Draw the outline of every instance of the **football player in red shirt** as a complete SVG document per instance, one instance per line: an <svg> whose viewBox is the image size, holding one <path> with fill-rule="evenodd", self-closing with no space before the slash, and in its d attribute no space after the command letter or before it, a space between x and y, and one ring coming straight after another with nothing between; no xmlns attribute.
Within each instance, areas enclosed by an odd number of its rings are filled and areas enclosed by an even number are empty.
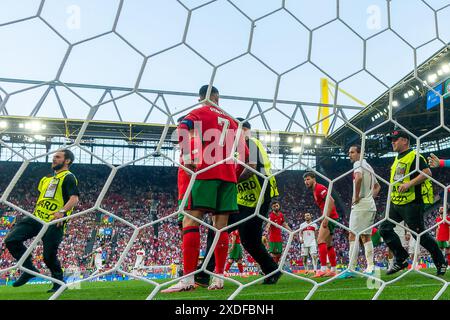
<svg viewBox="0 0 450 320"><path fill-rule="evenodd" d="M238 213L237 198L237 179L235 162L233 158L234 152L233 148L235 139L239 139L237 151L241 158L248 156L248 152L243 135L237 135L238 123L218 107L219 101L219 92L215 87L211 87L209 102L206 98L209 85L200 87L199 94L199 101L203 101L202 106L190 112L181 122L178 127L181 155L186 167L195 172L195 181L189 195L189 201L186 205L185 211L197 219L202 219L204 213L209 212L213 213L213 226L219 230L227 226L229 214ZM199 223L186 215L183 220L183 237L182 244L184 275L189 275L176 284L163 291L164 293L186 291L195 289L194 275L190 274L196 271L200 247ZM228 231L222 231L214 249L215 261L215 273L223 276L228 250ZM215 277L208 289L213 290L223 289L223 279ZM193 150L191 150L191 140L193 136L195 140ZM192 154L196 157L197 161L191 162Z"/></svg>
<svg viewBox="0 0 450 320"><path fill-rule="evenodd" d="M447 214L446 221L440 224L439 225L436 232L436 238L439 248L444 251L445 254L447 258L448 263L450 264L450 255L449 234L449 228L450 220L448 216L449 212L447 210ZM436 223L438 223L444 220L443 217L444 208L440 206L439 211L439 215L436 219Z"/></svg>
<svg viewBox="0 0 450 320"><path fill-rule="evenodd" d="M272 256L275 262L278 263L281 257L283 247L282 230L274 225L269 223L268 223L266 227L266 231L268 232L269 238L269 252ZM283 226L290 231L292 231L288 225L285 221L283 213L280 210L280 203L277 201L273 201L272 206L272 210L269 214L269 220L273 222L277 225Z"/></svg>
<svg viewBox="0 0 450 320"><path fill-rule="evenodd" d="M243 257L243 252L241 244L239 232L238 230L234 230L231 234L231 238L232 238L229 255L228 261L225 267L225 272L228 273L234 261L235 263L236 261L238 268L239 272L243 278L244 277L245 277L242 261Z"/></svg>
<svg viewBox="0 0 450 320"><path fill-rule="evenodd" d="M336 224L332 221L328 220L328 216L336 221L339 217L336 211L334 200L330 195L330 201L327 212L324 215L325 204L328 190L324 185L317 183L315 173L311 172L306 172L303 176L305 185L307 188L312 190L315 201L321 212L325 217L322 221L320 227L317 241L318 243L319 258L321 265L321 269L317 271L314 277L331 277L336 275L336 254L332 242L332 237ZM332 270L327 271L327 256Z"/></svg>
<svg viewBox="0 0 450 320"><path fill-rule="evenodd" d="M189 173L188 172L184 170L182 166L179 166L178 169L177 179L178 193L178 205L180 205L182 201L188 186L190 182L191 177ZM180 212L178 215L177 221L178 219L178 224L181 230L183 229L182 223L184 215ZM191 150L193 150L195 145L195 139L191 137ZM178 124L180 124L182 120L183 120L185 116L181 116L177 121ZM184 165L183 157L180 156L180 165ZM192 155L191 153L191 162L195 162L196 161Z"/></svg>

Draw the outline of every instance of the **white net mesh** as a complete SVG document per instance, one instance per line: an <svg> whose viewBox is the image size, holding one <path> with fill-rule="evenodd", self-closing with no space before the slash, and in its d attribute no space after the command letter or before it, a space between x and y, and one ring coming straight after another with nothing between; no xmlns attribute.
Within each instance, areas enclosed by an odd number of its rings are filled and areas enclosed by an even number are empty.
<svg viewBox="0 0 450 320"><path fill-rule="evenodd" d="M68 218L74 228L91 222L90 228L97 228L91 221L85 221L83 217L96 215L114 218L120 246L107 252L118 259L98 273L70 282L70 286L114 273L141 280L155 287L146 298L152 299L165 287L176 282L179 278L162 283L132 271L136 250L150 235L154 226L173 221L182 210L161 214L153 219L122 212L112 205L108 196L111 188L120 192L125 169L136 164L167 163L179 165L176 154L164 151L177 118L198 106L193 93L206 81L222 90L221 106L234 117L245 115L264 139L273 151L281 149L279 131L297 134L290 151L295 157L274 165L274 177L285 179L290 169L308 169L327 182L329 191L324 211L330 206L330 193L355 170L325 173L310 162L314 149L320 149L319 139L336 138L331 144L343 149L348 143L334 134L341 128L357 134L362 147L361 154L365 158L367 138L389 132L395 126L409 133L418 152L430 150L425 137L434 133L448 134L444 112L445 91L436 92L439 112L434 116L435 128L426 132L410 127L397 112L398 96L410 97L432 89L437 79L423 78L433 66L431 61L424 62L433 52L446 46L449 38L447 25L450 4L440 1L357 1L319 1L314 6L303 1L165 1L164 5L157 1L149 1L146 5L124 0L98 7L86 1L31 1L24 7L17 8L5 1L0 20L0 38L18 40L7 44L12 50L0 54L0 115L6 118L25 116L29 118L83 119L76 129L66 125L66 138L57 145L31 151L26 147L40 140L38 133L19 149L7 137L12 131L6 122L0 122L1 150L12 159L20 159L22 164L1 193L0 203L24 215L33 217L44 225L20 260L1 270L5 274L22 266L26 256L36 248L49 226L60 221L44 223L33 216L29 206L22 207L16 200L17 186L32 162L50 157L61 146L75 151L78 158L91 158L91 163L102 163L107 178L101 186L90 186L92 206L83 206ZM131 158L123 156L124 145L100 153L90 144L93 120L162 124L159 140L149 149ZM368 279L371 289L378 288L372 299L378 299L385 288L414 272L442 283L442 288L432 298L439 299L449 284L446 280L418 269L420 254L420 237L436 228L435 223L419 234L405 226L407 231L418 237L414 247L412 268L389 281L354 270L358 274ZM292 254L291 248L297 246L298 227L292 232L281 226L287 242L277 271L311 285L304 299L311 299L319 289L336 280L336 276L324 281L317 281L283 269ZM392 187L386 174L375 172L384 192L377 205L386 208L369 230L388 219ZM372 114L372 126L352 118L366 104L344 90L352 92L365 101L378 101L377 112ZM232 278L222 278L238 287L228 298L233 300L245 289L260 282L274 273L244 284ZM443 192L444 219L447 214L447 187L439 178L429 177ZM41 33L40 42L53 41L50 49L35 44L36 40L27 32L31 29ZM320 101L319 82L326 77L329 102ZM68 285L41 273L40 277L63 285L50 299L57 299ZM213 248L221 233L209 223L196 219L201 225L216 232ZM125 139L131 142L140 132L122 129ZM170 252L153 253L181 259L180 250L172 248ZM262 196L253 215L273 225L260 211ZM204 268L214 253L210 249L200 270L214 275ZM185 168L193 175L186 194L189 194L198 173ZM317 110L329 106L330 112L317 119ZM29 124L31 131L39 132L41 123L36 121ZM448 73L448 66L435 71L436 78ZM53 63L40 67L40 60L44 55ZM351 231L345 223L334 221L341 230ZM315 134L318 123L326 129L322 134ZM148 247L154 248L163 244L153 241ZM268 185L269 177L265 177L262 194ZM178 208L183 208L187 200L186 195ZM324 217L320 216L313 222L320 223ZM173 272L166 266L163 273ZM11 61L24 61L20 66Z"/></svg>

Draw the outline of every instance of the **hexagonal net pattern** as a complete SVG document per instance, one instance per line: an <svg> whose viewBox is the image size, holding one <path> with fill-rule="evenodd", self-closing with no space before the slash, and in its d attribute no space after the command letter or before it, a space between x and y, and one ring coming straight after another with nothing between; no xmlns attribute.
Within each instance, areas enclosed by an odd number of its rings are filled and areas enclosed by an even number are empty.
<svg viewBox="0 0 450 320"><path fill-rule="evenodd" d="M444 190L442 201L447 204L447 186L419 164L419 157L410 173L391 182L386 168L374 171L379 184L384 186L377 204L380 213L372 224L359 231L351 230L345 219L325 218L325 214L335 201L331 194L346 189L345 180L357 170L368 171L364 166L335 171L308 163L313 150L321 150L320 145L311 146L310 136L315 135L318 126L322 124L325 131L321 137L330 141L329 146L345 151L349 144L337 139L335 128L344 128L357 136L361 146L360 161L371 152L370 139L395 128L404 130L410 137L417 153L428 152L427 137L440 131L448 134L444 112L445 93L435 85L437 78L450 72L448 65L436 71L432 78L423 79L425 67L419 63L424 50L439 47L445 55L447 47L442 23L450 4L438 7L429 0L414 1L433 28L427 37L412 37L403 31L404 23L396 20L393 11L405 9L394 1L374 1L365 7L370 15L366 29L361 29L348 15L349 1L322 1L325 9L307 14L306 5L300 1L275 1L266 8L249 8L245 1L229 0L195 1L173 0L165 10L185 22L182 31L173 30L168 24L161 28L151 23L145 26L157 30L158 44L150 47L137 35L140 27L122 23L123 19L135 16L140 9L126 0L117 1L108 30L90 31L83 37L73 37L62 31L47 9L51 1L41 0L30 15L0 22L0 32L35 21L51 37L58 39L60 56L56 56L51 75L46 81L14 79L15 86L8 86L8 71L0 77L5 87L0 89L0 117L20 115L20 97L32 93L39 97L37 104L23 112L29 117L82 118L80 127L62 144L62 148L74 150L103 164L107 176L102 187L92 188L92 206L86 206L67 217L47 222L42 221L15 201L13 194L31 163L53 155L57 149L35 154L17 151L5 137L11 131L0 121L1 148L23 162L2 191L0 200L1 204L37 221L43 226L20 259L0 271L4 274L18 268L62 286L49 298L57 299L69 285L48 275L37 273L22 266L26 258L37 248L49 227L62 221L73 221L97 213L113 218L129 236L112 267L71 283L72 285L115 273L141 280L155 287L146 299L153 299L164 287L176 283L180 278L161 283L132 272L127 268L136 241L144 241L149 229L172 220L181 213L196 221L207 230L215 231L212 249L216 246L222 233L255 217L281 229L287 241L277 270L244 284L234 279L208 271L206 267L215 250L209 250L201 267L195 273L202 271L238 286L227 299L234 299L246 289L279 272L312 286L304 298L312 299L318 290L337 279L339 274L321 281L296 274L285 268L299 244L296 238L301 232L296 220L294 231L276 224L260 211L266 189L270 187L270 178L292 180L290 169L306 168L329 186L324 209L310 224L333 222L341 234L354 232L356 239L388 221L404 229L417 239L413 247L411 269L388 281L376 274L367 274L355 268L357 256L352 254L342 272L352 272L365 278L378 288L372 298L377 300L386 288L413 273L438 281L443 286L432 298L439 299L450 284L445 279L420 270L421 239L437 227L445 223L448 207L444 205L444 221L428 223L425 229L416 230L390 218L392 188L400 181L418 173L433 182L435 188ZM235 138L231 152L212 165L200 171L193 171L164 150L176 120L204 103L218 107L211 97L212 85L225 89L228 83L240 96L241 88L226 77L227 72L238 80L251 81L268 74L272 81L258 83L268 97L252 98L231 95L220 97L231 105L246 102L252 103L244 121L256 122L269 133L266 142L274 148L282 135L276 136L275 120L282 119L288 121L284 131L296 134L299 139L293 162L274 169L272 174L264 175L234 156L240 142ZM265 180L253 215L219 230L210 223L195 217L183 209L198 175L227 161L233 161ZM190 173L191 178L185 194L176 211L151 219L133 217L119 214L106 204L111 189L118 190L117 177L128 168L158 156ZM160 136L152 151L114 166L116 154L100 154L86 145L90 127L102 112L124 123L133 121L145 124L152 121L161 123ZM89 45L94 42L103 48L113 42L117 44L122 56L131 57L127 66L135 76L125 80L130 86L116 86L93 76L92 82L101 81L105 85L84 85L73 83L87 79L77 75L71 83L70 73L76 73L77 64L72 61L81 51L89 54ZM425 90L434 93L438 103L435 128L424 133L418 128L409 126L398 113L398 96L407 98L422 94ZM349 120L364 104L343 89L355 84L355 79L378 87L378 94L365 96L384 106L372 115L372 124L357 123L358 117ZM331 103L303 94L299 100L294 87L285 83L296 83L300 74L310 72L326 80L330 89L321 95L332 96ZM192 103L194 94L176 91L170 82L175 75L179 82L209 84L207 95L203 101ZM392 40L405 50L404 56L414 68L405 67L402 61L391 63L394 58L385 50L373 50ZM118 63L104 51L104 60L91 61L91 65L78 61L85 71L103 63L107 69ZM222 43L215 43L212 36L194 34L206 30L219 34L230 28ZM223 110L239 124L236 136L241 136L243 122L236 120L240 107L235 110L228 109L224 101ZM169 65L181 56L194 60L199 68L190 69L188 63L183 61L176 69ZM157 85L148 71L160 68L168 78ZM382 75L379 57L397 73ZM54 96L56 109L45 110L45 101L50 95ZM101 97L87 94L80 89L100 89ZM201 19L208 9L221 14L208 19ZM133 118L132 105L145 107ZM248 66L255 66L255 79L249 78ZM270 27L274 20L280 26L276 34ZM317 111L325 109L331 111L316 118ZM352 204L352 198L341 200L349 208ZM177 39L173 44L167 40L169 33ZM162 90L143 88L147 85L162 88ZM356 240L354 250L359 253L360 245ZM249 84L248 92L255 92L255 86ZM168 101L171 96L185 99ZM70 103L64 103L64 97L69 97ZM442 203L440 199L435 199L434 205ZM384 16L383 24L376 20ZM350 193L338 196L348 198ZM171 103L181 107L173 109ZM345 243L343 251L349 251ZM319 90L318 80L314 86ZM400 81L401 77L414 70Z"/></svg>

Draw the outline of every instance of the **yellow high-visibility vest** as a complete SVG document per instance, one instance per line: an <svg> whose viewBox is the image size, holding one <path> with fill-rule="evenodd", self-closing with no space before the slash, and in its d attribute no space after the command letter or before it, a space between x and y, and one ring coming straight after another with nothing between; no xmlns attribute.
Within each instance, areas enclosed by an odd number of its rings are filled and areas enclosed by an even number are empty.
<svg viewBox="0 0 450 320"><path fill-rule="evenodd" d="M410 181L410 176L406 176L410 173L411 166L415 163L415 158L416 154L415 150L413 150L400 159L396 157L393 164L391 168L390 182L393 183L398 180L401 179L400 181L394 184L392 189L391 196L391 203L398 205L403 205L411 202L415 200L415 186L410 187L407 191L402 193L398 192L398 188L401 184L406 183ZM434 199L432 185L430 179L426 179L421 185L421 192L424 204L432 204ZM422 155L419 156L425 159Z"/></svg>
<svg viewBox="0 0 450 320"><path fill-rule="evenodd" d="M238 192L238 204L244 206L253 208L256 207L260 196L264 197L264 194L261 195L262 187L256 174L252 174L249 178L245 180L240 182L237 186ZM271 168L271 163L266 151L263 145L258 139L254 138L249 138L254 142L258 149L262 157L262 162L264 166L264 175L269 177L272 173ZM269 182L267 188L270 188L270 196L271 198L275 197L279 195L275 177L273 176L269 178Z"/></svg>
<svg viewBox="0 0 450 320"><path fill-rule="evenodd" d="M53 220L54 214L63 208L65 203L64 203L62 187L64 181L67 176L72 173L67 170L61 172L54 176L42 178L39 184L38 189L40 193L34 212L34 215L45 222L49 222ZM72 214L73 209L66 212L66 216ZM76 178L76 185L78 182Z"/></svg>

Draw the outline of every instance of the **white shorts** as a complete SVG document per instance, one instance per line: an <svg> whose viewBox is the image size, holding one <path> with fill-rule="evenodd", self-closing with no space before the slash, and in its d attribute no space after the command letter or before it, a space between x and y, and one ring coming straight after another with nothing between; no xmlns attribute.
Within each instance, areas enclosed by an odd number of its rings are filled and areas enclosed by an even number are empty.
<svg viewBox="0 0 450 320"><path fill-rule="evenodd" d="M349 226L351 231L355 234L362 231L361 235L371 235L372 231L369 227L374 224L374 221L376 212L373 208L369 207L364 208L364 206L356 206L352 208L350 215Z"/></svg>
<svg viewBox="0 0 450 320"><path fill-rule="evenodd" d="M301 251L301 256L316 255L317 255L317 246L315 245L311 245L313 246L302 246Z"/></svg>

